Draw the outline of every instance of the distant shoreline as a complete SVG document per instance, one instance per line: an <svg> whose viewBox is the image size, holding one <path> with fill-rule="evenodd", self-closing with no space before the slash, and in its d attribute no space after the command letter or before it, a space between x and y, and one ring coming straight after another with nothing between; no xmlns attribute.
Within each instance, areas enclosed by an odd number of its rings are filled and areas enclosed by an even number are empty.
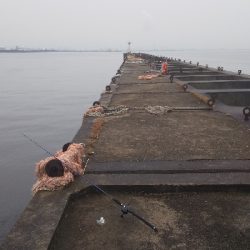
<svg viewBox="0 0 250 250"><path fill-rule="evenodd" d="M0 53L39 53L46 52L44 53L51 52L124 52L121 50L10 50L4 49L6 50L0 50Z"/></svg>

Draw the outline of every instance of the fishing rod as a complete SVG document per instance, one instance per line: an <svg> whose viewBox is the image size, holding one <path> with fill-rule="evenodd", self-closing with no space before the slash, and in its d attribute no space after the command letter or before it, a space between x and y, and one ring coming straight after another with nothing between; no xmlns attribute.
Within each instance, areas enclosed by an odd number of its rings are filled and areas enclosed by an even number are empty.
<svg viewBox="0 0 250 250"><path fill-rule="evenodd" d="M122 212L121 216L123 219L124 215L131 213L130 214L134 216L152 229L156 232L158 232L158 230L155 226L139 215L132 210L125 204L122 203L117 199L113 197L105 191L98 186L93 184L91 185L101 192L107 196L114 202L121 207L121 212Z"/></svg>
<svg viewBox="0 0 250 250"><path fill-rule="evenodd" d="M35 141L31 138L25 134L23 133L22 135L31 142L35 145L40 148L44 151L49 155L53 157L54 157L59 160L55 155L51 153L42 146Z"/></svg>
<svg viewBox="0 0 250 250"><path fill-rule="evenodd" d="M121 207L121 212L122 212L121 216L123 219L124 215L130 214L132 215L141 221L146 225L148 226L156 232L158 232L157 227L152 224L136 213L132 210L125 204L121 202L117 199L112 196L108 193L98 186L92 183L90 183L86 180L85 180L89 185L94 187L94 188L102 193L108 197L115 203L119 206ZM25 134L22 135L35 145L44 151L51 156L52 156L59 160L56 156L51 153L46 149L38 143L31 138ZM85 168L89 161L89 157L85 164Z"/></svg>

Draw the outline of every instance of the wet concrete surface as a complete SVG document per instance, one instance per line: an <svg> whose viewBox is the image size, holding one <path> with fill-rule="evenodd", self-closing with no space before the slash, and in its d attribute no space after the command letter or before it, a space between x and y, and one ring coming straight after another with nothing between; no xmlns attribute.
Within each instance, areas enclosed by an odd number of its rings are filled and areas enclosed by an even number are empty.
<svg viewBox="0 0 250 250"><path fill-rule="evenodd" d="M232 106L238 106L242 107L246 106L250 106L250 91L241 91L243 92L238 91L240 92L222 93L211 93L210 95L212 98L220 100L222 102L227 105Z"/></svg>
<svg viewBox="0 0 250 250"><path fill-rule="evenodd" d="M197 70L198 71L191 71L187 72L189 71L183 72L182 73L178 70L179 71L174 70L176 71L169 71L169 74L174 74L177 79L179 75L180 76L189 76L193 75L191 76L196 75L223 75L224 73L218 71L214 71L204 70L201 72Z"/></svg>
<svg viewBox="0 0 250 250"><path fill-rule="evenodd" d="M129 84L140 83L144 84L149 83L147 84L157 83L161 83L168 82L169 77L167 76L158 77L154 78L151 80L138 80L138 76L141 75L145 75L148 73L144 73L140 74L134 74L136 75L129 74L126 78L125 76L123 77L121 76L118 83L121 84Z"/></svg>
<svg viewBox="0 0 250 250"><path fill-rule="evenodd" d="M116 192L108 190L109 194L116 198L122 202L128 202L133 210L158 228L158 233L156 233L150 228L136 218L129 214L122 218L120 216L120 208L113 203L109 198L102 194L98 194L94 191L80 195L81 196L71 200L65 211L59 226L50 245L49 249L168 249L249 249L250 245L250 196L248 192L200 192L158 193L132 192ZM101 217L105 218L105 224L99 226L96 221Z"/></svg>
<svg viewBox="0 0 250 250"><path fill-rule="evenodd" d="M129 94L131 93L118 93L120 94L115 93L112 98L111 101L110 106L123 105L135 107L154 106L158 105L165 106L181 106L179 107L188 106L205 106L202 102L189 93L185 93L181 92L177 95L174 93L161 92L157 93L149 93L146 92L142 93L138 93L140 94L135 93Z"/></svg>
<svg viewBox="0 0 250 250"><path fill-rule="evenodd" d="M159 82L157 83L150 83L142 84L144 83L126 84L121 84L117 86L116 91L122 94L123 93L143 93L147 92L151 93L160 92L164 93L173 92L183 92L183 89L178 85L164 82L160 83Z"/></svg>
<svg viewBox="0 0 250 250"><path fill-rule="evenodd" d="M194 82L192 81L187 83L195 88L200 89L226 89L235 88L242 89L240 88L246 89L250 89L250 81L248 80L221 80L213 81L208 80L206 81L200 81Z"/></svg>
<svg viewBox="0 0 250 250"><path fill-rule="evenodd" d="M129 160L142 161L146 159L157 160L175 160L180 159L184 160L193 159L249 159L250 141L244 139L250 137L250 128L239 123L229 116L223 115L220 113L209 111L193 111L189 112L185 112L174 112L159 116L146 113L136 112L132 112L121 117L111 118L106 119L102 132L95 146L95 159L98 161L110 161Z"/></svg>
<svg viewBox="0 0 250 250"><path fill-rule="evenodd" d="M198 173L202 174L209 173L250 173L250 160L187 160L189 161L181 160L174 160L176 161L168 160L155 160L133 161L126 161L98 162L93 159L89 163L86 172L88 174L134 174L138 175L141 174L173 174L186 174Z"/></svg>
<svg viewBox="0 0 250 250"><path fill-rule="evenodd" d="M243 77L235 75L198 75L194 76L181 76L175 77L182 81L202 81L209 80L207 81L218 80L240 80L244 79Z"/></svg>

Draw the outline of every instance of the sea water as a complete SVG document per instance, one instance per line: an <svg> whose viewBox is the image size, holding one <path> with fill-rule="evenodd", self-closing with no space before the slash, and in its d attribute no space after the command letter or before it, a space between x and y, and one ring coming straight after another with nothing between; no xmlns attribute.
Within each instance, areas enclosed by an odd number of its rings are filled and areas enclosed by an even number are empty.
<svg viewBox="0 0 250 250"><path fill-rule="evenodd" d="M72 140L77 131L81 126L83 114L92 103L100 98L100 94L110 82L123 60L122 53L103 53L22 53L0 54L0 115L1 119L0 130L0 240L4 237L18 217L32 196L31 189L35 181L35 163L48 156L45 152L33 144L22 135L26 134L49 151L53 153L61 148L63 144Z"/></svg>
<svg viewBox="0 0 250 250"><path fill-rule="evenodd" d="M31 189L35 181L35 163L41 159L48 156L44 151L34 145L22 135L26 134L52 153L60 149L63 144L72 140L82 122L82 115L93 102L99 99L101 93L110 82L122 62L122 52L102 52L66 53L59 52L47 53L0 53L0 173L0 242L14 224L32 196ZM240 69L245 73L250 73L250 50L172 50L170 51L161 51L147 52L152 54L177 58L195 63L206 64L212 67L222 66L227 70L236 71Z"/></svg>

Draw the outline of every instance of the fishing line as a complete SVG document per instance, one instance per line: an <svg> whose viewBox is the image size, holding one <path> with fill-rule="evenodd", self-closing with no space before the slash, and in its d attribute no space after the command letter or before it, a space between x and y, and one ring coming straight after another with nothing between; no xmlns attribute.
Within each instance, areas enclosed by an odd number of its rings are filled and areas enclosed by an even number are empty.
<svg viewBox="0 0 250 250"><path fill-rule="evenodd" d="M51 153L42 146L35 141L31 138L25 134L23 133L22 135L26 138L31 142L40 148L48 154L53 157L54 157L59 160L56 156Z"/></svg>

